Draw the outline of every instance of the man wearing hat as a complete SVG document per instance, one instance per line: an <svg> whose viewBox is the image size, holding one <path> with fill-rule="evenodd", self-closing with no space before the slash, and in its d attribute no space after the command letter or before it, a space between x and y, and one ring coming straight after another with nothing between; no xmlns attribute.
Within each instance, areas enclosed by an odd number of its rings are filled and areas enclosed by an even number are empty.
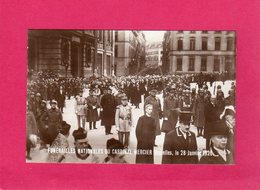
<svg viewBox="0 0 260 190"><path fill-rule="evenodd" d="M197 137L203 136L203 131L205 123L205 108L206 104L205 97L205 91L203 89L199 89L198 92L198 96L195 101L193 110L195 119L194 123L197 128Z"/></svg>
<svg viewBox="0 0 260 190"><path fill-rule="evenodd" d="M195 134L189 130L191 128L190 127L192 112L183 111L181 113L180 111L179 122L179 126L175 129L166 134L163 149L162 163L165 164L194 164L198 163L197 144L195 136Z"/></svg>
<svg viewBox="0 0 260 190"><path fill-rule="evenodd" d="M234 150L234 140L235 124L236 120L235 115L235 111L234 106L230 105L231 106L226 106L223 112L220 116L220 119L224 122L225 122L228 129L228 138L227 147L232 153Z"/></svg>
<svg viewBox="0 0 260 190"><path fill-rule="evenodd" d="M233 162L233 156L231 152L226 148L227 144L227 140L228 130L224 122L222 121L216 121L211 124L212 126L212 128L208 135L210 138L210 148L209 152L205 152L207 153L203 155L202 156L200 160L200 164L232 164Z"/></svg>
<svg viewBox="0 0 260 190"><path fill-rule="evenodd" d="M59 109L57 109L57 101L55 100L53 100L49 103L51 104L51 108L46 111L42 116L40 120L41 120L42 125L46 127L44 128L47 128L46 134L48 141L47 139L47 144L51 144L51 143L55 137L57 133L58 132L60 131L62 122L63 120L62 115Z"/></svg>
<svg viewBox="0 0 260 190"><path fill-rule="evenodd" d="M98 113L97 108L101 107L99 106L98 97L96 96L94 96L94 90L92 89L89 90L89 95L86 99L87 107L87 112L86 119L87 117L87 122L89 122L89 129L92 130L92 125L93 123L93 128L96 129L97 129L96 127L96 123L98 120Z"/></svg>
<svg viewBox="0 0 260 190"><path fill-rule="evenodd" d="M150 95L145 99L144 106L144 114L145 112L145 107L147 104L151 104L153 106L153 110L151 116L151 117L155 119L156 127L156 136L161 134L160 127L160 118L162 117L162 113L160 100L157 96L156 98L157 90L156 88L152 88L150 91Z"/></svg>
<svg viewBox="0 0 260 190"><path fill-rule="evenodd" d="M41 122L41 118L47 111L47 102L44 100L42 100L41 104L38 110L37 111L36 121L39 129L39 136L41 140L41 145L40 149L47 148L46 145L47 141L46 143L46 129L44 124L43 126Z"/></svg>
<svg viewBox="0 0 260 190"><path fill-rule="evenodd" d="M116 105L116 101L115 97L111 94L112 92L113 91L109 88L107 88L107 94L104 94L101 99L101 103L100 104L103 110L102 111L101 125L104 125L105 127L105 133L106 135L113 134L112 132L111 134L111 128L115 123L115 117Z"/></svg>
<svg viewBox="0 0 260 190"><path fill-rule="evenodd" d="M116 164L120 164L127 163L124 157L125 157L124 148L123 144L119 141L113 138L107 140L106 146L108 154L109 155L105 158L104 163Z"/></svg>
<svg viewBox="0 0 260 190"><path fill-rule="evenodd" d="M116 128L118 132L118 136L119 140L124 146L126 148L128 148L129 144L129 138L131 129L133 126L133 117L132 110L131 106L128 105L128 101L127 96L122 96L121 99L121 105L117 106L116 110L115 119Z"/></svg>
<svg viewBox="0 0 260 190"><path fill-rule="evenodd" d="M167 133L172 130L175 129L176 123L177 125L179 109L178 108L178 100L176 96L176 90L175 86L173 86L169 89L169 93L168 96L166 96L164 100L163 111L164 120L163 122L161 131Z"/></svg>
<svg viewBox="0 0 260 190"><path fill-rule="evenodd" d="M192 106L194 103L192 101L191 95L189 89L185 89L184 91L183 89L183 96L180 98L179 103L180 109L183 111L192 111Z"/></svg>
<svg viewBox="0 0 260 190"><path fill-rule="evenodd" d="M77 117L78 124L78 128L79 128L83 127L85 130L85 123L86 107L86 101L84 97L83 96L83 92L81 89L78 96L76 96L75 108L75 112ZM81 125L82 123L82 127Z"/></svg>
<svg viewBox="0 0 260 190"><path fill-rule="evenodd" d="M73 153L67 154L66 158L65 158L64 162L75 163L99 163L99 158L92 152L92 148L88 141L87 136L87 131L82 128L80 128L78 129L73 131L72 136L73 134L74 139L75 153Z"/></svg>

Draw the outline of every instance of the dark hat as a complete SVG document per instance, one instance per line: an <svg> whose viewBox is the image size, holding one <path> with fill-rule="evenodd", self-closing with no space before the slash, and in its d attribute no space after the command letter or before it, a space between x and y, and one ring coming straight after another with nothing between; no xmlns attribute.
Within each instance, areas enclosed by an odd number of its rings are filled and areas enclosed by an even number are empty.
<svg viewBox="0 0 260 190"><path fill-rule="evenodd" d="M82 128L78 128L80 129L74 130L72 134L75 140L81 139L85 139L87 136L86 131Z"/></svg>
<svg viewBox="0 0 260 190"><path fill-rule="evenodd" d="M217 85L217 89L221 89L221 85Z"/></svg>
<svg viewBox="0 0 260 190"><path fill-rule="evenodd" d="M191 115L192 117L192 112L186 111L181 111L179 114L179 122L192 122Z"/></svg>
<svg viewBox="0 0 260 190"><path fill-rule="evenodd" d="M81 89L80 88L79 93L83 93L83 89Z"/></svg>
<svg viewBox="0 0 260 190"><path fill-rule="evenodd" d="M68 122L67 124L65 120L64 122L63 120L60 133L64 135L67 135L69 133L71 126L70 124L69 126Z"/></svg>
<svg viewBox="0 0 260 190"><path fill-rule="evenodd" d="M210 128L208 132L209 133L205 135L209 137L216 135L225 135L227 136L229 132L227 127L224 121L220 120L219 120L209 123Z"/></svg>
<svg viewBox="0 0 260 190"><path fill-rule="evenodd" d="M170 87L168 91L171 93L172 91L172 93L176 92L176 88Z"/></svg>
<svg viewBox="0 0 260 190"><path fill-rule="evenodd" d="M153 86L150 90L150 92L157 92L157 89L154 87Z"/></svg>
<svg viewBox="0 0 260 190"><path fill-rule="evenodd" d="M119 141L113 138L109 139L108 139L106 144L106 148L109 149L124 149L124 148L123 144Z"/></svg>

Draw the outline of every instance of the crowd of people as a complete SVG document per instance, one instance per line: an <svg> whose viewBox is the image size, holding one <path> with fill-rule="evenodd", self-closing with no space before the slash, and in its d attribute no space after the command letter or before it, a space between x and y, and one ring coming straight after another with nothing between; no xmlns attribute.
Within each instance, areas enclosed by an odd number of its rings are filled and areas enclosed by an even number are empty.
<svg viewBox="0 0 260 190"><path fill-rule="evenodd" d="M208 89L207 82L212 86L215 80L225 83L226 75L216 74L169 75L165 76L157 75L112 77L92 77L88 80L84 78L61 78L51 72L40 72L35 76L29 78L27 86L28 91L27 102L27 122L26 159L31 160L30 149L36 145L36 136L40 141L40 149L70 148L67 139L72 125L63 120L63 111L66 99L75 99L75 112L78 129L73 131L75 154L54 153L50 152L46 162L72 162L101 163L100 159L89 151L83 151L92 149L87 137L88 130L97 130L97 121L101 120L101 124L105 129L105 135L111 135L111 129L115 124L118 135L118 139L111 138L106 141L107 158L102 163L128 163L124 158L124 150L129 149L129 139L131 128L135 128L135 133L137 141L136 156L136 163L154 163L154 149L156 136L165 133L162 157L162 164L178 163L227 164L233 163L235 115L235 85L233 81L229 92L229 96L225 97L220 85L214 87L214 98ZM197 138L206 138L206 151L202 153L198 151L195 133L189 131L192 123L197 129ZM133 116L134 108L139 109L143 98L143 105L144 115L139 118L136 126L133 126ZM88 97L83 97L83 89L89 89ZM191 88L191 83L197 83L198 88ZM158 98L158 94L163 94L163 102ZM51 107L47 110L47 102Z"/></svg>

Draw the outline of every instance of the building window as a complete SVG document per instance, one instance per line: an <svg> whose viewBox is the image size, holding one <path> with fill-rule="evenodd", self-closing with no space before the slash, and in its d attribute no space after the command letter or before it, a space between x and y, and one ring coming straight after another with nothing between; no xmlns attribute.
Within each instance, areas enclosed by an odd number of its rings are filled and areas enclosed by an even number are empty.
<svg viewBox="0 0 260 190"><path fill-rule="evenodd" d="M202 50L207 50L208 49L207 46L207 40L209 40L205 37L203 37L202 40Z"/></svg>
<svg viewBox="0 0 260 190"><path fill-rule="evenodd" d="M207 71L207 57L202 57L201 60L201 71Z"/></svg>
<svg viewBox="0 0 260 190"><path fill-rule="evenodd" d="M216 34L221 34L221 31L215 31Z"/></svg>
<svg viewBox="0 0 260 190"><path fill-rule="evenodd" d="M232 68L232 58L230 56L226 56L225 59L225 71L230 72Z"/></svg>
<svg viewBox="0 0 260 190"><path fill-rule="evenodd" d="M208 33L208 31L202 31L202 33Z"/></svg>
<svg viewBox="0 0 260 190"><path fill-rule="evenodd" d="M220 37L216 37L215 40L215 50L220 50L221 44L221 38Z"/></svg>
<svg viewBox="0 0 260 190"><path fill-rule="evenodd" d="M227 40L227 51L233 51L234 49L233 42L233 38L232 37L228 37Z"/></svg>
<svg viewBox="0 0 260 190"><path fill-rule="evenodd" d="M190 31L190 33L196 33L196 31Z"/></svg>
<svg viewBox="0 0 260 190"><path fill-rule="evenodd" d="M181 38L178 39L178 43L177 46L178 44L177 50L183 50L183 39Z"/></svg>
<svg viewBox="0 0 260 190"><path fill-rule="evenodd" d="M98 35L99 41L102 42L103 40L103 31L101 30L99 30Z"/></svg>
<svg viewBox="0 0 260 190"><path fill-rule="evenodd" d="M175 71L182 71L182 57L178 57L177 60L177 70Z"/></svg>
<svg viewBox="0 0 260 190"><path fill-rule="evenodd" d="M215 72L219 72L220 70L220 59L217 57L215 57L214 60L214 66L213 71Z"/></svg>
<svg viewBox="0 0 260 190"><path fill-rule="evenodd" d="M195 38L190 38L190 50L195 50Z"/></svg>
<svg viewBox="0 0 260 190"><path fill-rule="evenodd" d="M110 31L108 29L107 34L107 41L110 42Z"/></svg>
<svg viewBox="0 0 260 190"><path fill-rule="evenodd" d="M108 54L106 58L107 58L106 62L107 60L106 69L107 75L108 75L112 74L110 73L111 65L111 60L109 55Z"/></svg>
<svg viewBox="0 0 260 190"><path fill-rule="evenodd" d="M182 32L184 31L180 30L176 33L184 33Z"/></svg>
<svg viewBox="0 0 260 190"><path fill-rule="evenodd" d="M195 58L194 57L190 57L189 60L189 71L194 71L194 70L195 66L194 68L195 62Z"/></svg>
<svg viewBox="0 0 260 190"><path fill-rule="evenodd" d="M115 41L118 42L118 31L115 31Z"/></svg>
<svg viewBox="0 0 260 190"><path fill-rule="evenodd" d="M115 57L118 57L118 45L115 45Z"/></svg>

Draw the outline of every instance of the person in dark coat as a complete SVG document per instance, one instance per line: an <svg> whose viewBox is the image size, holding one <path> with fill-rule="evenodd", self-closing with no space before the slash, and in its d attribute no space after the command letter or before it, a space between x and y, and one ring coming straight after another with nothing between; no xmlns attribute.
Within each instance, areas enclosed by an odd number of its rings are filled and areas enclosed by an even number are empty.
<svg viewBox="0 0 260 190"><path fill-rule="evenodd" d="M96 126L96 121L98 121L98 115L97 108L101 107L99 106L98 97L94 96L94 91L95 90L91 89L90 88L89 95L86 99L87 107L87 112L86 119L87 117L87 122L89 122L89 129L92 130L92 125L93 123L93 128L96 129L97 129Z"/></svg>
<svg viewBox="0 0 260 190"><path fill-rule="evenodd" d="M161 134L160 125L160 120L162 117L162 113L160 100L157 96L156 98L157 91L154 87L150 92L150 96L147 97L144 102L144 107L148 104L152 104L153 106L153 110L151 116L151 117L155 119L156 125L156 136Z"/></svg>
<svg viewBox="0 0 260 190"><path fill-rule="evenodd" d="M222 93L224 92L220 89L217 90L216 99L216 107L217 113L220 117L220 114L224 111L225 105L224 93Z"/></svg>
<svg viewBox="0 0 260 190"><path fill-rule="evenodd" d="M205 118L204 137L205 139L206 137L206 149L209 150L210 146L209 148L210 142L210 137L209 139L208 134L211 130L211 123L217 120L219 120L219 115L218 117L217 111L215 106L211 101L211 95L210 91L207 91L205 97L205 108L204 112Z"/></svg>
<svg viewBox="0 0 260 190"><path fill-rule="evenodd" d="M226 148L227 142L228 130L224 122L219 120L212 123L212 129L208 135L210 137L210 141L211 143L209 152L206 152L206 154L202 156L199 163L202 164L233 164L233 156L231 152Z"/></svg>
<svg viewBox="0 0 260 190"><path fill-rule="evenodd" d="M33 144L31 140L31 135L37 135L38 132L37 127L36 120L33 113L31 109L31 106L29 105L27 106L26 119L26 158L27 160L31 160L32 159L30 155L31 147L33 147Z"/></svg>
<svg viewBox="0 0 260 190"><path fill-rule="evenodd" d="M178 119L179 108L178 107L178 100L176 96L175 97L175 93L176 91L175 86L172 86L169 90L169 95L166 96L164 100L163 113L164 118L161 131L167 133L172 130L175 129Z"/></svg>
<svg viewBox="0 0 260 190"><path fill-rule="evenodd" d="M109 88L107 88L107 94L103 95L101 99L102 114L101 123L101 124L105 126L105 135L112 134L114 133L111 133L111 129L112 125L115 125L115 119L116 103L115 97L111 94L112 92L113 91Z"/></svg>
<svg viewBox="0 0 260 190"><path fill-rule="evenodd" d="M53 100L51 102L51 108L46 111L42 116L40 120L41 120L42 125L46 127L44 128L47 128L46 137L47 144L51 144L52 142L55 138L58 132L60 131L62 122L63 120L62 115L59 109L57 109L57 101Z"/></svg>
<svg viewBox="0 0 260 190"><path fill-rule="evenodd" d="M198 162L197 144L195 135L193 132L189 131L190 127L191 119L192 112L181 111L183 112L180 112L179 121L179 127L173 130L166 134L163 149L162 164L197 164Z"/></svg>
<svg viewBox="0 0 260 190"><path fill-rule="evenodd" d="M203 136L203 131L205 123L205 91L203 89L199 89L198 94L199 94L196 100L195 101L193 109L194 116L195 120L194 123L197 128L198 133L196 137Z"/></svg>
<svg viewBox="0 0 260 190"><path fill-rule="evenodd" d="M66 97L64 88L61 86L60 87L60 88L56 90L55 98L57 101L57 105L61 112L63 113L63 109L65 106L65 101Z"/></svg>
<svg viewBox="0 0 260 190"><path fill-rule="evenodd" d="M224 122L225 122L228 129L228 136L227 149L229 149L233 154L234 150L234 142L235 126L236 119L235 116L235 110L233 106L231 104L230 106L226 106L223 112L220 116L220 119Z"/></svg>
<svg viewBox="0 0 260 190"><path fill-rule="evenodd" d="M145 115L141 116L138 121L137 124L136 130L137 146L136 163L154 163L154 152L153 148L155 141L156 124L154 118L151 117L151 115L153 107L150 103L145 106Z"/></svg>

